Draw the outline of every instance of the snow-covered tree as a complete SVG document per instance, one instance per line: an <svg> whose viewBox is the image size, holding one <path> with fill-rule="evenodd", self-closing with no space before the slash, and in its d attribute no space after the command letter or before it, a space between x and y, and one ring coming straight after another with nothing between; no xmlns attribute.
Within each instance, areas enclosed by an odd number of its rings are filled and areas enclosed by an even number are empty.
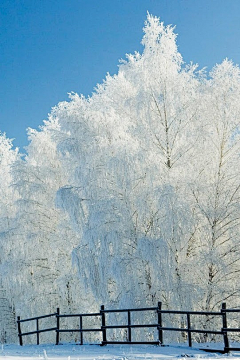
<svg viewBox="0 0 240 360"><path fill-rule="evenodd" d="M74 308L71 291L73 286L74 292L78 287L78 282L73 279L75 275L72 269L72 250L77 244L75 239L72 235L73 231L64 225L64 216L60 217L60 212L55 205L56 191L67 182L67 175L61 165L54 141L50 138L52 131L58 129L58 124L49 120L38 131L29 129L29 137L30 143L27 149L27 156L23 159L16 160L12 170L12 174L14 181L14 188L18 191L19 197L16 202L15 227L12 233L12 249L8 261L9 266L4 273L4 283L11 284L8 294L13 300L17 314L26 317L31 316L43 311L47 313L55 312L57 307L61 304L62 310L69 311L69 307Z"/></svg>
<svg viewBox="0 0 240 360"><path fill-rule="evenodd" d="M216 65L210 74L211 78L207 81L202 106L201 120L204 125L204 134L199 143L199 149L196 167L196 177L193 181L192 192L196 205L196 216L200 225L199 230L199 260L201 264L201 281L205 294L203 307L209 310L218 307L223 300L227 300L233 304L239 295L238 277L239 267L239 247L240 225L239 200L240 178L238 170L240 164L239 131L239 124L240 108L238 99L240 95L240 72L238 67L233 65L230 61L224 60L222 64Z"/></svg>
<svg viewBox="0 0 240 360"><path fill-rule="evenodd" d="M180 274L180 252L184 252L181 262L186 261L186 253L189 252L194 226L185 221L179 226L179 217L186 219L190 208L184 199L183 188L187 176L186 165L193 154L196 140L197 115L196 94L199 84L196 78L194 66L183 67L181 55L177 51L176 38L171 27L166 27L156 18L149 15L144 28L145 34L143 41L145 48L142 54L128 55L127 60L120 65L119 73L112 77L108 75L103 84L97 86L96 92L90 100L72 94L70 103L61 103L53 112L65 134L60 138L58 147L63 151L65 160L71 174L71 182L78 191L78 201L66 196L67 191L72 192L72 188L64 189L63 208L67 200L69 213L75 227L80 224L82 235L80 245L75 252L80 260L80 272L96 298L103 301L121 305L127 302L132 305L155 302L164 295L169 306L174 293L182 293L178 288L183 284ZM79 203L83 209L79 213ZM149 253L153 254L150 261ZM183 173L180 179L178 173ZM155 272L161 272L161 277ZM176 210L174 203L178 204Z"/></svg>
<svg viewBox="0 0 240 360"><path fill-rule="evenodd" d="M11 267L9 267L11 259L13 248L15 245L12 239L12 232L14 231L15 223L14 221L16 208L15 203L18 198L18 195L13 186L12 179L11 169L15 161L19 158L18 149L13 149L12 141L7 138L5 134L0 133L0 210L0 272L2 276L6 271L11 272ZM15 308L14 303L8 296L7 290L11 287L11 282L4 282L4 277L0 276L0 339L1 343L17 341L16 340Z"/></svg>

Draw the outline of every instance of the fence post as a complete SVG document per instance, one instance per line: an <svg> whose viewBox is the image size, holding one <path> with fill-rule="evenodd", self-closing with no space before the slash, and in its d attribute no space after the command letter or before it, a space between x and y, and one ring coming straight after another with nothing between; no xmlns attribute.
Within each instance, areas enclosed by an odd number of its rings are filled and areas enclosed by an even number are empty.
<svg viewBox="0 0 240 360"><path fill-rule="evenodd" d="M40 320L36 319L36 323L37 337L37 345L39 345L39 321Z"/></svg>
<svg viewBox="0 0 240 360"><path fill-rule="evenodd" d="M163 344L163 333L162 329L160 329L162 326L162 315L161 311L162 307L162 302L158 302L158 307L157 311L158 315L158 325L159 341L162 346Z"/></svg>
<svg viewBox="0 0 240 360"><path fill-rule="evenodd" d="M191 326L190 319L190 315L191 314L187 313L187 321L188 337L188 341L189 347L192 347L192 343L191 330L190 332Z"/></svg>
<svg viewBox="0 0 240 360"><path fill-rule="evenodd" d="M18 328L18 332L19 342L20 346L23 346L23 344L21 332L20 317L19 315L17 318Z"/></svg>
<svg viewBox="0 0 240 360"><path fill-rule="evenodd" d="M83 335L82 331L80 333L80 342L82 346L83 344ZM82 317L80 314L80 329L81 331L82 329Z"/></svg>
<svg viewBox="0 0 240 360"><path fill-rule="evenodd" d="M224 352L227 353L229 352L229 342L227 333L228 332L223 330L225 329L227 329L227 324L226 307L226 303L222 303L221 314L222 312L222 321L223 327L222 331L223 331L224 347Z"/></svg>
<svg viewBox="0 0 240 360"><path fill-rule="evenodd" d="M130 328L131 322L131 313L129 309L128 311L128 341L131 342L131 326Z"/></svg>
<svg viewBox="0 0 240 360"><path fill-rule="evenodd" d="M59 316L60 314L60 308L57 308L56 317L56 326L57 324L56 329L56 345L59 345L59 336L60 320Z"/></svg>
<svg viewBox="0 0 240 360"><path fill-rule="evenodd" d="M104 346L102 345L106 345L107 340L106 335L106 329L104 327L106 326L105 317L104 309L104 305L101 305L100 314L101 314L102 322L101 328L102 330L102 339L103 337L102 344L100 345Z"/></svg>

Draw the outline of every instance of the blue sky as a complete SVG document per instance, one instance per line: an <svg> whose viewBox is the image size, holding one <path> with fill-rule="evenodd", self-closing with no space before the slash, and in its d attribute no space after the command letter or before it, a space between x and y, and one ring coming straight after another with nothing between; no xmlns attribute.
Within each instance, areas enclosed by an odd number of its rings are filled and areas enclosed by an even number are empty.
<svg viewBox="0 0 240 360"><path fill-rule="evenodd" d="M141 50L142 29L148 12L161 18L164 23L176 25L179 49L186 63L191 61L209 69L227 57L240 64L240 0L76 0L0 0L0 7L0 130L10 138L15 138L14 143L22 151L27 144L26 127L37 128L47 116L53 106L60 102L68 99L67 93L72 91L90 96L97 83L101 83L107 72L113 74L117 72L118 60L125 57L125 54Z"/></svg>

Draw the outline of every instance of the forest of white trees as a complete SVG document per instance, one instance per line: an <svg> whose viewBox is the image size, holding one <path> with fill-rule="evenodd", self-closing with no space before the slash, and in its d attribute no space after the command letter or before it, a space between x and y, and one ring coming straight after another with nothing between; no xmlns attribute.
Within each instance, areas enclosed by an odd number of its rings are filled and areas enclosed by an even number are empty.
<svg viewBox="0 0 240 360"><path fill-rule="evenodd" d="M14 325L16 313L24 318L54 312L59 305L62 312L81 312L98 311L101 304L114 308L155 305L161 300L164 308L203 310L216 310L224 300L231 306L239 306L240 238L240 127L240 68L227 59L208 72L193 64L186 64L178 50L174 28L163 24L156 16L148 15L144 26L143 51L128 55L120 62L118 74L106 77L102 84L98 84L90 98L71 93L69 101L60 103L52 109L47 121L37 130L28 129L29 143L25 155L21 155L4 133L0 133L0 316L1 328L0 341L18 341Z"/></svg>

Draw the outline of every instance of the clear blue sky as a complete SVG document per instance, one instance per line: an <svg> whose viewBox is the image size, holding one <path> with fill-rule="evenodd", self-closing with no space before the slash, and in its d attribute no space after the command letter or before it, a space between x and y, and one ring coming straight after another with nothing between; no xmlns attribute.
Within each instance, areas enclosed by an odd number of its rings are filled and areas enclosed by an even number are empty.
<svg viewBox="0 0 240 360"><path fill-rule="evenodd" d="M166 24L176 25L179 49L186 62L197 62L202 67L212 68L214 64L220 62L227 57L240 64L240 0L0 0L0 92L1 99L0 108L0 130L6 133L8 137L15 138L14 145L19 147L23 152L23 146L27 145L26 127L37 128L47 116L53 106L59 102L68 99L67 93L72 91L90 96L96 84L102 81L107 72L116 73L119 59L136 50L141 51L142 30L147 12L157 16Z"/></svg>

